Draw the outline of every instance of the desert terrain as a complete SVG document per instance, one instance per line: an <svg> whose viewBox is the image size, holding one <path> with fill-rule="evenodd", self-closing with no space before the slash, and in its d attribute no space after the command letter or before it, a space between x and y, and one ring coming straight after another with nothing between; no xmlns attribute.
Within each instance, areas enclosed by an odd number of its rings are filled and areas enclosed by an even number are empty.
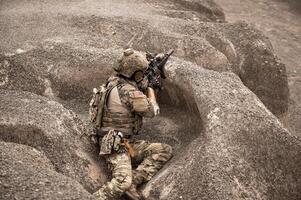
<svg viewBox="0 0 301 200"><path fill-rule="evenodd" d="M95 199L92 194L111 177L103 159L98 156L99 146L90 142L91 125L89 121L88 108L93 88L98 86L114 73L113 68L124 49L131 47L139 51L164 52L170 49L176 50L166 66L167 78L164 82L164 89L158 93L161 115L153 119L145 119L143 130L137 138L168 143L174 148L174 158L149 182L140 188L147 199L297 199L301 199L301 140L301 99L301 38L300 3L296 1L266 0L246 1L232 0L169 0L165 1L125 0L9 0L0 0L0 192L0 199Z"/></svg>

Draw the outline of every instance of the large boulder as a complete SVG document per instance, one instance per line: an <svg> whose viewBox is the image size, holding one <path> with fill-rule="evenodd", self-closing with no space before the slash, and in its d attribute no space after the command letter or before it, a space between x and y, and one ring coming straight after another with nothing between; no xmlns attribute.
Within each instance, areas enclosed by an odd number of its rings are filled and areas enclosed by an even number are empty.
<svg viewBox="0 0 301 200"><path fill-rule="evenodd" d="M12 200L31 199L45 199L62 200L73 199L75 200L90 199L94 198L76 181L57 172L55 168L45 154L32 147L27 146L14 143L8 143L0 141L0 158L1 162L0 169L0 199Z"/></svg>
<svg viewBox="0 0 301 200"><path fill-rule="evenodd" d="M268 38L261 32L252 26L242 22L238 22L230 25L231 26L219 26L224 34L232 42L235 47L237 55L237 60L232 64L239 70L237 74L241 79L245 86L246 86L257 95L270 111L277 115L287 112L288 106L288 102L289 92L287 78L286 67L275 54L272 46Z"/></svg>
<svg viewBox="0 0 301 200"><path fill-rule="evenodd" d="M131 47L143 51L165 51L170 48L175 48L174 57L167 68L168 78L165 84L165 90L161 91L159 99L163 115L147 122L140 138L172 144L176 155L163 170L149 183L145 186L144 193L150 199L273 199L301 198L298 188L300 184L300 142L288 133L268 109L277 114L286 111L288 94L285 67L276 57L268 40L261 32L244 23L215 23L224 21L224 16L219 7L209 0L131 1L107 0L101 1L82 1L28 2L8 1L2 4L2 14L0 20L0 34L7 37L0 37L0 53L6 54L0 57L0 112L0 140L15 143L27 145L23 150L31 155L31 147L39 151L42 162L50 161L52 166L46 164L41 166L56 179L73 180L89 192L95 191L105 180L105 172L102 166L103 162L97 156L97 148L88 142L84 135L88 129L76 115L57 102L58 101L78 112L83 119L87 119L87 106L92 88L97 86L113 72L112 66L124 48ZM31 179L23 184L37 184L39 177L36 182ZM80 192L79 196L87 194L75 183ZM17 177L12 174L13 184L18 184ZM16 171L30 164L17 165ZM16 33L25 33L13 38ZM38 6L40 13L34 12ZM10 194L13 190L4 190ZM11 158L6 154L5 159Z"/></svg>
<svg viewBox="0 0 301 200"><path fill-rule="evenodd" d="M87 101L90 97L92 89L90 88L96 87L99 83L104 82L106 78L114 71L111 66L115 63L112 57L117 58L121 52L120 50L113 54L107 50L92 48L86 50L73 47L69 44L65 44L55 41L50 42L46 42L29 51L19 54L8 56L4 56L0 57L0 64L2 75L3 82L0 86L1 89L21 90L26 91L56 99L57 98L68 100L75 99L79 101Z"/></svg>
<svg viewBox="0 0 301 200"><path fill-rule="evenodd" d="M105 174L99 161L97 150L89 141L85 135L87 132L79 118L72 112L64 108L61 104L43 97L28 92L5 90L0 90L0 140L7 142L22 144L30 146L42 152L52 163L56 171L64 175L73 179L83 185L85 189L91 191L99 187L105 180Z"/></svg>
<svg viewBox="0 0 301 200"><path fill-rule="evenodd" d="M196 12L206 16L207 20L219 22L225 21L225 15L221 7L213 1L211 0L173 0L172 3L181 5L185 8L190 10L191 11L196 11Z"/></svg>
<svg viewBox="0 0 301 200"><path fill-rule="evenodd" d="M142 2L134 1L102 1L101 5L97 2L92 0L82 3L71 2L64 4L58 2L54 4L50 2L42 3L41 12L32 16L32 10L28 8L28 12L21 12L17 13L9 9L9 3L2 4L5 11L1 22L8 27L14 26L17 32L31 33L36 29L36 34L40 34L37 40L32 41L32 37L23 34L25 42L21 45L17 55L10 56L11 69L12 73L21 62L24 69L37 73L39 79L33 84L40 88L38 92L49 96L53 95L65 99L72 99L76 98L87 101L87 92L96 85L97 79L103 82L105 76L112 72L109 68L118 56L117 52L126 47L131 47L143 51L165 51L170 48L176 49L174 55L197 64L205 68L217 71L231 71L237 74L248 88L252 90L273 113L278 115L287 111L288 103L288 87L285 67L274 54L273 49L269 41L262 33L251 26L241 22L232 24L224 22L224 15L220 7L210 0L179 0ZM13 48L17 42L14 37L7 37L15 40L9 39L2 42L0 37L0 47L4 45L3 49ZM31 23L27 26L20 25L18 21L12 20L12 16ZM0 29L0 34L12 36L11 30ZM14 2L14 7L19 10L24 7L23 3ZM50 27L56 28L47 35L45 31ZM18 89L17 85L10 87ZM35 8L36 4L29 4ZM50 14L48 7L52 8Z"/></svg>
<svg viewBox="0 0 301 200"><path fill-rule="evenodd" d="M280 123L276 117L267 109L254 93L244 86L238 76L230 72L218 73L200 68L192 63L177 60L173 60L168 68L169 81L166 90L171 105L177 105L179 99L184 99L186 112L197 113L202 121L202 127L198 136L187 145L181 147L181 153L177 154L164 170L146 185L143 193L150 199L299 199L301 195L299 188L301 181L300 177L301 151L301 144L299 140L291 135ZM183 131L178 140L188 137Z"/></svg>
<svg viewBox="0 0 301 200"><path fill-rule="evenodd" d="M44 84L44 80L41 78L40 73L33 68L32 65L24 65L24 60L21 58L17 60L9 60L9 57L7 56L0 55L0 88L3 89L8 89L13 90L11 89L27 91L42 95L46 89L45 85Z"/></svg>
<svg viewBox="0 0 301 200"><path fill-rule="evenodd" d="M225 71L231 71L237 74L245 85L257 95L261 100L274 114L278 115L286 112L288 108L288 98L289 94L286 70L285 66L275 54L272 46L267 37L250 25L243 22L232 23L202 23L204 22L195 23L189 22L181 23L171 19L166 28L160 25L164 23L163 19L161 23L154 24L153 30L160 30L160 34L151 30L144 33L139 41L133 43L134 47L141 50L148 48L154 51L162 51L169 47L175 49L175 55L184 59L195 63L205 68L220 72Z"/></svg>

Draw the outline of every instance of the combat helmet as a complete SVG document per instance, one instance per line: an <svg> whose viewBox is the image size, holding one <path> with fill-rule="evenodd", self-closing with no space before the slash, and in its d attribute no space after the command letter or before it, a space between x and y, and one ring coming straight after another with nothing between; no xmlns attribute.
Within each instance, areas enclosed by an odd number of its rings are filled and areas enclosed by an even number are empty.
<svg viewBox="0 0 301 200"><path fill-rule="evenodd" d="M122 75L128 78L130 78L136 71L140 71L145 72L148 67L148 62L145 55L137 51L135 51L132 49L126 49L123 53L122 57L119 59L117 64L114 68L114 69L117 73Z"/></svg>

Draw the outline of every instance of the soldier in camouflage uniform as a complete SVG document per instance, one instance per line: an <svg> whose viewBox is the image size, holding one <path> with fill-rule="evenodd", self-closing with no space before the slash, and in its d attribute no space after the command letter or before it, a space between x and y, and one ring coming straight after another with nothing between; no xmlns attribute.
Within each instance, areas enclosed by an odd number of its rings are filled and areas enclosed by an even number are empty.
<svg viewBox="0 0 301 200"><path fill-rule="evenodd" d="M137 84L143 80L143 74L148 67L148 62L145 55L128 48L119 61L115 70L118 76L110 77L108 81L107 86L110 90L105 103L102 124L102 134L100 155L103 155L108 163L112 174L112 179L101 187L94 195L98 200L104 200L119 199L121 195L125 193L132 199L143 199L141 194L137 192L137 187L143 183L149 181L162 167L172 156L172 148L168 144L158 143L152 143L142 140L135 140L132 136L138 133L141 128L143 117L153 117L159 114L159 108L156 99L155 93L153 89L149 87L145 88L145 95ZM113 151L106 152L108 149ZM135 169L131 166L137 166Z"/></svg>

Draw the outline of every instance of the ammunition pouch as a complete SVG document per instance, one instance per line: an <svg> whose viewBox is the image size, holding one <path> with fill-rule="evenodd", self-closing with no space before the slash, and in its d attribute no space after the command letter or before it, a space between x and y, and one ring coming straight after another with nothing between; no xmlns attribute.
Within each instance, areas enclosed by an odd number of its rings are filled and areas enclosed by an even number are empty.
<svg viewBox="0 0 301 200"><path fill-rule="evenodd" d="M102 156L109 155L115 153L127 153L132 157L134 157L135 153L133 149L127 139L125 138L124 137L123 133L118 131L113 130L109 130L102 139L101 142L100 147L100 151L99 155Z"/></svg>
<svg viewBox="0 0 301 200"><path fill-rule="evenodd" d="M102 138L100 146L100 151L99 155L101 156L108 155L118 152L121 148L122 144L122 140L123 136L121 132L113 131L115 130L111 130Z"/></svg>

